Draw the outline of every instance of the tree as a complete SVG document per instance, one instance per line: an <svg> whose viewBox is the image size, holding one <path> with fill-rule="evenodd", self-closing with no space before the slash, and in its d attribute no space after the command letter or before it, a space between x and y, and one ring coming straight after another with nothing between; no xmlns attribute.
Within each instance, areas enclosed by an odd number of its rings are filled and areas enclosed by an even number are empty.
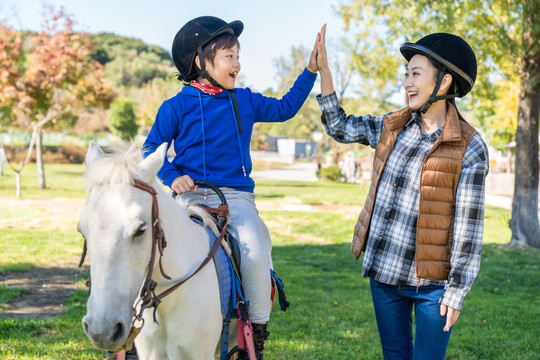
<svg viewBox="0 0 540 360"><path fill-rule="evenodd" d="M21 34L15 31L1 23L0 24L0 115L0 126L4 126L8 125L15 120L18 105L24 98L24 93L17 88L16 83L19 78L22 71L22 65L24 62L24 55L22 51L23 40Z"/></svg>
<svg viewBox="0 0 540 360"><path fill-rule="evenodd" d="M297 46L291 46L290 53L288 56L282 56L273 59L273 63L278 81L278 92L283 94L289 90L298 76L303 70L307 64L310 54L310 49L303 46L295 47Z"/></svg>
<svg viewBox="0 0 540 360"><path fill-rule="evenodd" d="M52 110L48 112L46 117L37 123L33 130L31 139L28 147L27 154L24 161L20 162L18 168L15 168L8 160L5 156L5 152L2 144L0 144L0 153L4 154L4 159L7 164L16 174L16 196L19 197L21 196L21 173L24 167L30 160L33 148L37 138L39 132L44 124L48 122L57 115L56 110Z"/></svg>
<svg viewBox="0 0 540 360"><path fill-rule="evenodd" d="M515 187L510 224L512 231L511 245L520 246L528 245L540 248L540 232L538 220L539 151L540 85L540 0L526 0L523 5L523 15L522 56L521 63L522 67L520 97L518 108L518 120L516 136L516 160Z"/></svg>
<svg viewBox="0 0 540 360"><path fill-rule="evenodd" d="M0 53L7 53L7 61L1 64L2 75L0 83L0 110L6 120L12 121L16 118L21 125L33 128L33 138L35 142L39 184L39 188L46 188L42 156L42 128L48 124L67 125L61 121L68 119L72 122L76 107L103 106L112 99L112 90L102 81L103 77L100 66L96 61L86 61L91 49L91 35L72 32L73 20L62 8L57 11L51 6L45 6L45 20L42 31L32 38L32 45L28 54L23 54L19 33L2 24L0 28ZM22 162L19 171L26 162Z"/></svg>
<svg viewBox="0 0 540 360"><path fill-rule="evenodd" d="M90 36L86 34L78 34L73 32L73 19L61 8L57 11L51 6L45 6L45 12L46 16L42 31L33 40L34 47L31 52L31 62L23 76L23 88L31 100L24 110L31 119L37 119L40 124L42 119L48 118L47 114L56 105L69 104L72 99L71 90L88 72L88 65L93 66L85 61L91 49ZM48 123L44 122L42 126L37 128L36 141L36 159L38 171L39 188L42 189L46 187L42 153L42 127ZM50 121L56 120L50 117Z"/></svg>
<svg viewBox="0 0 540 360"><path fill-rule="evenodd" d="M5 152L3 148L0 143L0 175L1 177L4 173L4 164L6 160L6 156Z"/></svg>
<svg viewBox="0 0 540 360"><path fill-rule="evenodd" d="M109 110L109 124L113 133L119 136L124 140L127 141L134 138L137 133L138 129L133 108L133 103L131 100L118 98L113 101Z"/></svg>
<svg viewBox="0 0 540 360"><path fill-rule="evenodd" d="M313 95L309 95L312 99L305 102L294 118L284 123L259 123L254 126L254 136L265 134L276 136L285 136L297 139L310 139L313 131L322 131L322 126L319 121L320 115L318 107ZM308 62L311 50L301 46L299 47L291 47L290 55L276 58L273 61L276 72L279 86L276 92L269 88L262 93L266 96L279 97L284 95L292 86L295 80L304 69Z"/></svg>
<svg viewBox="0 0 540 360"><path fill-rule="evenodd" d="M136 105L134 110L140 129L148 129L153 125L159 108L163 101L175 95L180 89L182 85L176 78L168 77L166 80L158 77L153 79L147 83L131 93L130 99L133 99Z"/></svg>
<svg viewBox="0 0 540 360"><path fill-rule="evenodd" d="M484 125L493 124L493 119L506 118L500 111L508 111L507 107L500 106L506 95L496 87L497 82L503 81L510 82L520 80L519 108L514 110L514 118L517 114L516 149L516 176L511 225L512 233L511 245L526 245L540 247L540 229L538 219L538 132L540 93L539 87L540 79L539 41L540 37L540 0L526 0L519 2L499 0L443 0L435 2L424 0L409 2L394 0L353 0L340 6L339 12L350 27L357 27L355 31L358 48L354 58L363 80L373 85L373 89L384 94L396 84L398 74L395 70L399 64L404 62L398 51L400 44L405 41L414 41L431 32L449 32L462 36L474 48L478 62L478 78L471 94L462 104L473 109Z"/></svg>

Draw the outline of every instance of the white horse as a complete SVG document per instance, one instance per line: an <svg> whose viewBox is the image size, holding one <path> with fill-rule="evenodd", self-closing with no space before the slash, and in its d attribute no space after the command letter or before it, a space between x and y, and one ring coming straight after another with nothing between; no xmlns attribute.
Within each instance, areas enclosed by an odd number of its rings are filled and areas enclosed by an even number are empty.
<svg viewBox="0 0 540 360"><path fill-rule="evenodd" d="M137 300L150 263L153 243L152 234L152 195L134 186L135 178L155 188L161 222L167 243L162 256L163 269L173 280L164 279L159 269L159 251L156 251L152 278L158 283L155 293L159 293L192 273L208 255L210 249L207 230L190 220L189 214L198 210L190 210L165 192L155 176L162 165L166 154L166 144L161 145L155 152L143 160L139 152L132 148L127 152L105 156L98 146L92 142L86 157L87 171L86 176L89 195L81 214L78 229L85 239L91 264L91 290L87 305L87 314L82 320L84 331L94 345L100 348L114 350L124 346L131 327ZM157 308L155 324L153 317L154 308L143 312L144 325L135 342L140 358L145 360L182 359L214 359L214 353L220 337L222 322L218 282L214 265L212 261L180 287L164 298ZM205 220L208 226L211 222L204 211Z"/></svg>

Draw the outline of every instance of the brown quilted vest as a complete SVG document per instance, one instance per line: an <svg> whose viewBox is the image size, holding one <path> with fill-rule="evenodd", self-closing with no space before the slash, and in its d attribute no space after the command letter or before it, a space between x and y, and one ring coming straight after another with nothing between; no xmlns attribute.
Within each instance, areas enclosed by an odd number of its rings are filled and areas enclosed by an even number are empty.
<svg viewBox="0 0 540 360"><path fill-rule="evenodd" d="M420 195L416 239L416 271L417 277L431 280L447 280L450 269L450 255L453 235L454 213L456 198L456 192L462 168L462 160L468 145L476 130L466 122L459 119L455 108L451 103L447 103L447 117L443 131L423 161L420 182ZM361 252L365 250L373 208L375 202L378 185L386 163L394 147L398 134L412 117L412 112L410 108L406 108L389 115L384 118L385 125L376 148L373 165L372 180L369 192L363 208L360 213L355 227L351 250L357 260L360 256Z"/></svg>

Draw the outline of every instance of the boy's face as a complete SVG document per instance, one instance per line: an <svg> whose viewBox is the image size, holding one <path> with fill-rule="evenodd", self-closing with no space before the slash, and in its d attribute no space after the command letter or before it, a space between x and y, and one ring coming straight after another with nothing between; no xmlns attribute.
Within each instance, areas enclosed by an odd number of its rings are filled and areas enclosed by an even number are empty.
<svg viewBox="0 0 540 360"><path fill-rule="evenodd" d="M210 76L222 86L226 89L233 89L241 67L239 60L239 54L238 45L234 45L232 48L226 49L217 49L214 59L213 64L208 61L205 64L207 70Z"/></svg>
<svg viewBox="0 0 540 360"><path fill-rule="evenodd" d="M410 61L406 69L404 82L403 85L407 93L410 108L416 110L422 107L428 100L433 91L436 84L434 77L435 68L431 64L426 56L420 55L415 55Z"/></svg>

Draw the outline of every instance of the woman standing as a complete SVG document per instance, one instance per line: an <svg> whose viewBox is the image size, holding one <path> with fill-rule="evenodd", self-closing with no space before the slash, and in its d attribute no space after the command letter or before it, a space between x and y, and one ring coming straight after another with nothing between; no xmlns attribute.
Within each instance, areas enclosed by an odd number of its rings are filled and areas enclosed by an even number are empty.
<svg viewBox="0 0 540 360"><path fill-rule="evenodd" d="M473 87L477 71L475 54L468 44L458 36L445 33L431 34L414 43L405 43L399 49L408 62L403 85L407 94L409 107L381 116L366 115L362 116L346 115L337 100L326 55L325 40L326 26L323 26L317 46L317 62L321 78L321 94L318 98L322 113L322 121L328 134L338 142L347 143L359 142L375 149L371 188L355 228L351 249L356 259L364 252L362 275L369 278L376 319L385 359L444 359L452 328L462 310L463 302L479 271L483 229L484 195L484 181L488 171L488 150L477 131L465 121L457 109L454 98L465 96ZM416 324L415 337L413 341L412 312L414 307Z"/></svg>

